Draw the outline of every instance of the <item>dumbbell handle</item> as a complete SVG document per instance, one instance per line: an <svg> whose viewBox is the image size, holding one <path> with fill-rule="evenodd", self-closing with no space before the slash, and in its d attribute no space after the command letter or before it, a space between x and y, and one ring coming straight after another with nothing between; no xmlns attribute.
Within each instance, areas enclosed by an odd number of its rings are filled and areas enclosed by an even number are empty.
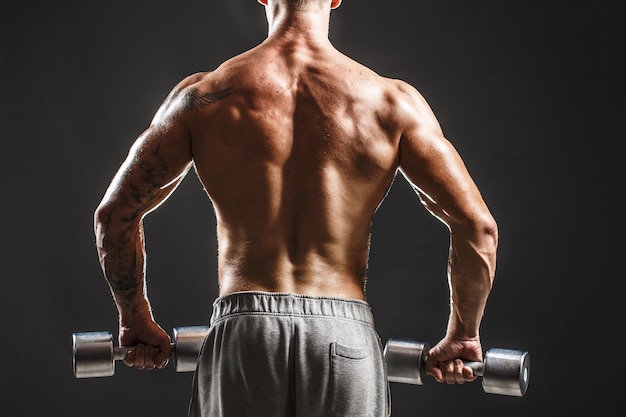
<svg viewBox="0 0 626 417"><path fill-rule="evenodd" d="M466 366L472 369L474 374L474 375L482 377L484 372L485 366L484 362L467 361L463 361L464 366Z"/></svg>
<svg viewBox="0 0 626 417"><path fill-rule="evenodd" d="M113 348L113 359L116 360L124 360L127 353L133 350L135 350L136 346L118 346ZM172 349L172 355L175 355L176 344L175 343L171 343L170 345Z"/></svg>

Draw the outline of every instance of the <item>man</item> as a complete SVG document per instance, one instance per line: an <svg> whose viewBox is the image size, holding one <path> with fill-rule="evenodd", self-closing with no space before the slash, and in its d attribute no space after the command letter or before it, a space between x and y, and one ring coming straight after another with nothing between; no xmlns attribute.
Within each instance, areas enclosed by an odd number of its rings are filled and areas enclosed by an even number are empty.
<svg viewBox="0 0 626 417"><path fill-rule="evenodd" d="M449 282L451 293L451 310L445 337L430 351L426 372L440 382L463 383L477 378L460 360L482 361L479 327L495 273L497 226L455 148L446 140L433 113L421 95L404 82L384 78L336 51L328 39L330 13L342 0L258 0L265 6L270 33L262 44L231 59L212 72L192 75L176 86L161 106L148 129L137 139L95 213L95 230L100 261L119 311L119 342L136 348L125 357L125 364L141 369L164 368L171 353L169 336L154 322L145 287L143 217L164 201L176 188L193 165L213 204L217 218L219 298L214 304L211 329L200 354L189 415L227 416L358 415L382 416L391 414L381 346L364 292L372 217L391 185L398 170L411 182L425 207L450 228Z"/></svg>

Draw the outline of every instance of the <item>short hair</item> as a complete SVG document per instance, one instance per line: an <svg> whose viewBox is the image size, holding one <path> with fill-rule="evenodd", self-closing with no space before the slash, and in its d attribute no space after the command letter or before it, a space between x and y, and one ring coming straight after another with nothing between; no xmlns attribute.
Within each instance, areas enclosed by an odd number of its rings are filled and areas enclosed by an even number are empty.
<svg viewBox="0 0 626 417"><path fill-rule="evenodd" d="M287 4L297 10L298 9L306 9L308 6L315 5L321 6L324 0L285 0Z"/></svg>

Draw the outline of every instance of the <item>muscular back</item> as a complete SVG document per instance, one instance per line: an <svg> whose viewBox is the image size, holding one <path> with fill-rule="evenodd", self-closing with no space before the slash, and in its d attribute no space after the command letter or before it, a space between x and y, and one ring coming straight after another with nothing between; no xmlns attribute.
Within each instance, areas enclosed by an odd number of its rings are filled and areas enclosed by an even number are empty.
<svg viewBox="0 0 626 417"><path fill-rule="evenodd" d="M400 130L392 121L394 106L389 82L331 48L317 48L283 44L279 47L266 43L225 63L212 73L197 75L185 89L186 107L193 110L188 117L192 154L197 173L215 207L217 219L221 294L246 290L279 291L362 298L367 263L371 220L393 179L398 163Z"/></svg>

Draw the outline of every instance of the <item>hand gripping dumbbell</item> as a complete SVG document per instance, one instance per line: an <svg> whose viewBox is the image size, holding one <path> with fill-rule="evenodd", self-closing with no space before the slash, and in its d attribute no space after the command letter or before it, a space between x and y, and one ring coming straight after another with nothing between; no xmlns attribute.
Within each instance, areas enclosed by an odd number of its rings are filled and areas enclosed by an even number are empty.
<svg viewBox="0 0 626 417"><path fill-rule="evenodd" d="M475 375L482 377L482 384L484 392L494 394L522 397L526 393L529 382L529 372L530 360L529 353L523 351L497 348L493 348L484 353L484 362L465 362L465 365L473 369ZM387 366L388 377L389 381L410 384L422 385L425 378L425 365L430 347L428 343L414 341L402 339L389 339L384 348L384 355Z"/></svg>
<svg viewBox="0 0 626 417"><path fill-rule="evenodd" d="M112 376L115 371L115 361L124 359L126 353L135 347L122 346L114 347L111 333L107 331L100 332L73 333L73 365L75 378L87 378ZM173 349L173 358L175 362L175 368L177 372L193 372L196 367L198 355L204 339L209 329L209 326L189 326L173 328L173 340L171 344Z"/></svg>

